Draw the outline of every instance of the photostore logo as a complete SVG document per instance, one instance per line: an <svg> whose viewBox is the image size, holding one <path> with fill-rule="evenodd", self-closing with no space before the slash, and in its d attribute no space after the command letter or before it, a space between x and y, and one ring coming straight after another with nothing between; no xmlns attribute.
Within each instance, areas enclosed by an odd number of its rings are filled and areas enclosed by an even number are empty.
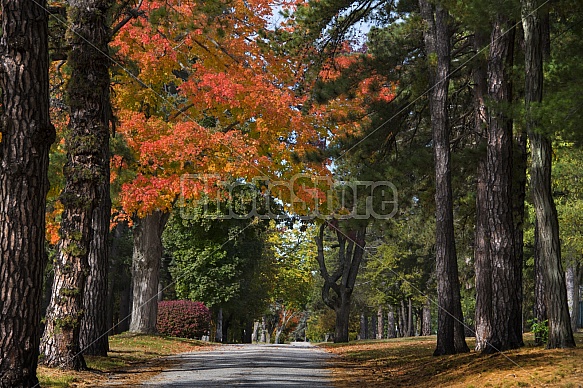
<svg viewBox="0 0 583 388"><path fill-rule="evenodd" d="M216 174L184 174L181 178L181 194L180 198L181 216L186 219L197 217L216 219L248 219L253 218L281 220L291 218L306 220L335 218L340 219L391 219L398 211L398 194L395 185L388 181L334 181L330 176L314 176L307 174L296 174L291 179L274 181L266 177L256 177L249 182L244 180L224 181Z"/></svg>

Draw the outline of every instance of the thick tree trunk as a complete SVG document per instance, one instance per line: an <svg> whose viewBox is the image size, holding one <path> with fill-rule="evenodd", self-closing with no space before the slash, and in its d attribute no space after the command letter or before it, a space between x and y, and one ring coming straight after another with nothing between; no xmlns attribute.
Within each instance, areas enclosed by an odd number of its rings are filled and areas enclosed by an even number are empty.
<svg viewBox="0 0 583 388"><path fill-rule="evenodd" d="M221 343L224 341L223 336L223 310L224 309L220 308L217 312L216 325L215 338L215 342Z"/></svg>
<svg viewBox="0 0 583 388"><path fill-rule="evenodd" d="M432 303L428 300L427 300L422 309L422 320L421 335L423 336L427 336L431 335L431 308L430 303Z"/></svg>
<svg viewBox="0 0 583 388"><path fill-rule="evenodd" d="M66 137L67 161L63 169L65 186L60 198L63 209L57 258L54 264L55 278L53 285L51 302L47 310L45 330L41 344L41 350L44 356L43 363L48 366L78 369L86 368L79 345L80 322L83 315L83 300L86 275L88 271L88 254L93 236L92 219L94 209L98 206L101 186L106 185L108 164L103 151L108 149L111 109L109 95L109 60L107 56L110 34L107 17L112 2L100 0L80 0L70 2L69 17L72 32L69 36L70 51L67 62L72 71L67 88L70 113L69 130Z"/></svg>
<svg viewBox="0 0 583 388"><path fill-rule="evenodd" d="M575 346L568 309L565 280L561 262L558 218L551 192L551 176L550 172L552 148L549 140L540 134L531 133L530 138L532 154L531 183L539 234L540 258L542 266L545 286L545 296L549 327L549 336L547 348L562 348Z"/></svg>
<svg viewBox="0 0 583 388"><path fill-rule="evenodd" d="M551 182L552 154L552 147L550 139L539 131L538 124L531 114L532 104L541 103L543 96L543 77L542 28L538 14L537 0L523 0L523 26L525 38L525 102L527 114L527 127L531 148L531 184L534 206L538 228L538 240L539 254L542 265L549 327L549 336L547 348L562 348L575 346L568 310L564 273L562 268L558 217L552 193Z"/></svg>
<svg viewBox="0 0 583 388"><path fill-rule="evenodd" d="M475 318L475 351L483 351L486 347L486 342L490 335L492 289L491 284L491 265L488 254L487 195L486 154L484 153L478 161L476 195L476 218L474 252L475 281L476 293ZM473 71L474 87L474 111L475 131L483 137L487 126L486 98L487 92L487 65L485 60L480 57ZM480 52L487 45L487 35L478 30L474 35L474 47L476 52Z"/></svg>
<svg viewBox="0 0 583 388"><path fill-rule="evenodd" d="M169 217L168 212L155 211L143 218L137 219L134 224L134 248L132 260L132 309L130 327L130 332L151 334L156 332L156 323L157 317L159 273L163 248L161 238L164 227Z"/></svg>
<svg viewBox="0 0 583 388"><path fill-rule="evenodd" d="M120 291L119 312L119 318L118 325L115 332L120 333L129 331L131 315L131 278L128 277L128 282L124 285Z"/></svg>
<svg viewBox="0 0 583 388"><path fill-rule="evenodd" d="M349 342L349 326L350 304L350 300L345 300L335 309L336 315L334 341L336 343L344 343Z"/></svg>
<svg viewBox="0 0 583 388"><path fill-rule="evenodd" d="M106 173L107 177L101 189L99 206L94 211L92 221L94 233L90 246L88 259L89 269L85 285L85 291L83 299L83 306L84 314L81 322L80 345L84 355L106 356L109 350L108 335L109 326L108 321L108 313L110 309L108 305L108 281L109 259L109 234L111 207L111 201L109 191L109 149L103 150L104 154L103 158L107 161Z"/></svg>
<svg viewBox="0 0 583 388"><path fill-rule="evenodd" d="M513 63L514 31L513 23L499 13L495 18L492 31L488 67L488 93L493 105L488 112L488 142L486 167L488 236L489 235L488 257L491 267L492 305L490 327L490 334L483 352L488 353L520 347L522 340L517 336L516 327L522 322L515 322L521 315L520 293L521 285L516 283L518 266L516 260L512 197L512 157L513 153L512 128L512 121L504 112L504 106L510 105L512 93L510 78L508 75Z"/></svg>
<svg viewBox="0 0 583 388"><path fill-rule="evenodd" d="M394 307L390 304L389 309L387 315L387 338L396 338L397 335L396 330L396 324L395 320Z"/></svg>
<svg viewBox="0 0 583 388"><path fill-rule="evenodd" d="M422 16L427 24L424 36L427 55L435 55L437 59L436 69L430 69L430 92L429 103L433 141L436 188L435 200L436 206L436 272L438 301L440 308L438 312L438 321L437 344L434 354L435 356L469 351L465 339L462 314L453 219L453 202L451 180L451 170L448 117L447 113L450 60L450 36L448 22L449 16L439 3L434 8L425 0L419 1Z"/></svg>
<svg viewBox="0 0 583 388"><path fill-rule="evenodd" d="M0 159L0 387L32 387L38 384L36 375L38 354L40 321L40 309L44 270L47 260L45 249L45 225L46 197L49 186L47 173L49 161L49 149L55 138L55 132L49 117L48 38L47 24L46 1L40 1L36 4L27 1L1 0L2 38L0 42L0 87L2 94Z"/></svg>
<svg viewBox="0 0 583 388"><path fill-rule="evenodd" d="M376 339L383 339L384 337L384 315L382 306L378 306L377 315L377 322Z"/></svg>
<svg viewBox="0 0 583 388"><path fill-rule="evenodd" d="M486 164L486 160L480 160L478 164L476 198L476 221L474 254L476 298L475 315L475 334L476 340L475 351L482 351L486 349L487 345L487 341L490 336L491 331L492 307L491 303L492 297L492 270L488 255L487 211L487 187Z"/></svg>

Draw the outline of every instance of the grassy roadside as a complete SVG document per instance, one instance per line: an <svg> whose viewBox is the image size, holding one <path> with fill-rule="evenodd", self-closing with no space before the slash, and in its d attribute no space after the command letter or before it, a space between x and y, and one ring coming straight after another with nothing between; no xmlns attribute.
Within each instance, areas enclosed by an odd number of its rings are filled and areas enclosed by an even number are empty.
<svg viewBox="0 0 583 388"><path fill-rule="evenodd" d="M42 387L58 387L63 388L109 386L134 386L159 373L164 369L173 365L167 360L163 360L163 357L184 352L209 350L214 348L217 344L193 340L155 336L120 334L109 338L110 350L108 357L100 357L86 356L86 361L90 370L81 372L67 371L43 367L38 367L38 376Z"/></svg>
<svg viewBox="0 0 583 388"><path fill-rule="evenodd" d="M483 356L473 351L467 354L438 357L432 356L436 341L435 336L373 341L358 341L347 344L321 344L325 349L340 356L335 362L334 370L335 386L340 387L522 387L583 387L583 332L576 334L577 348L565 350L549 350L533 346L533 335L525 334L525 347L517 350L489 356ZM474 344L473 340L468 339L468 345L472 348Z"/></svg>

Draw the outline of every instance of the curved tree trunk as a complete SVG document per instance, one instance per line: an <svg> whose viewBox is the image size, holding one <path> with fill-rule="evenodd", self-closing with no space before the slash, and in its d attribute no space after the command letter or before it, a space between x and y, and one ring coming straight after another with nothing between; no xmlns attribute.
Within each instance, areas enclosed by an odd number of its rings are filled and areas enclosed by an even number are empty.
<svg viewBox="0 0 583 388"><path fill-rule="evenodd" d="M39 1L38 5L26 0L11 1L3 0L1 12L2 18L0 49L0 87L2 94L0 157L0 312L0 387L32 387L38 384L36 375L38 354L40 321L40 309L44 269L47 261L45 249L45 225L46 197L49 187L47 172L49 161L49 149L55 138L55 131L50 122L49 113L48 40L47 13L43 8L47 1Z"/></svg>
<svg viewBox="0 0 583 388"><path fill-rule="evenodd" d="M549 327L549 336L547 348L562 348L575 346L568 310L565 280L561 258L558 216L552 195L551 180L552 156L552 147L550 139L536 128L538 124L532 117L531 113L532 103L541 103L543 96L543 55L542 50L543 30L538 13L536 0L523 0L523 27L525 34L525 67L526 71L525 82L525 100L527 115L527 127L531 148L531 185L537 223L539 255L541 261L545 286L545 295Z"/></svg>
<svg viewBox="0 0 583 388"><path fill-rule="evenodd" d="M109 191L109 178L107 178L100 191L100 203L93 213L92 222L94 232L90 247L88 258L89 270L86 281L83 302L84 315L81 322L80 343L83 354L87 355L106 356L109 349L108 342L108 313L110 309L108 302L109 238L109 232L111 208L111 201ZM109 150L105 150L104 160L109 161ZM109 170L107 166L105 175L109 176Z"/></svg>
<svg viewBox="0 0 583 388"><path fill-rule="evenodd" d="M134 224L134 248L132 262L132 307L130 327L130 332L141 333L155 333L157 316L159 274L163 248L161 238L164 227L170 215L168 212L155 211L143 218L137 219Z"/></svg>
<svg viewBox="0 0 583 388"><path fill-rule="evenodd" d="M363 258L365 242L365 235L366 231L365 227L360 227L345 232L340 229L337 223L323 223L320 227L319 233L316 238L316 242L318 249L317 259L321 276L324 280L324 284L322 287L322 297L325 304L336 312L335 334L334 341L336 343L348 342L349 338L349 319L351 298L359 268ZM329 273L324 253L324 230L328 224L335 231L338 242L338 264L333 273Z"/></svg>
<svg viewBox="0 0 583 388"><path fill-rule="evenodd" d="M109 123L111 119L109 64L107 55L110 36L107 17L112 1L96 0L80 0L70 2L69 17L72 32L69 36L70 52L68 58L71 74L67 89L70 112L69 130L66 139L67 161L64 167L65 187L60 198L64 208L62 216L58 254L54 265L55 273L51 301L47 310L46 326L41 345L41 350L44 356L43 363L49 366L78 369L85 368L85 363L80 351L79 343L80 323L83 313L83 299L86 274L88 270L87 260L93 233L92 223L93 213L99 202L100 189L107 179L108 162L103 157L103 150L108 148L109 134Z"/></svg>
<svg viewBox="0 0 583 388"><path fill-rule="evenodd" d="M450 132L447 113L450 62L450 38L448 22L449 16L446 10L439 4L434 7L425 0L419 1L422 16L427 24L424 34L426 52L428 56L435 55L437 59L437 67L430 69L430 92L429 103L433 141L436 188L435 200L436 206L436 267L437 291L439 307L438 313L437 345L434 356L470 351L465 341L462 314L454 230L450 148L449 140ZM408 327L409 336L412 328Z"/></svg>

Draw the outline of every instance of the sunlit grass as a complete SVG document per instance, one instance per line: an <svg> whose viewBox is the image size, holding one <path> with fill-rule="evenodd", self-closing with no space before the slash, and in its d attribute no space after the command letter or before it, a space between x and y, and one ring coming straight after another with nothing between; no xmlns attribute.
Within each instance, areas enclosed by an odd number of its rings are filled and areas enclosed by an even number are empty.
<svg viewBox="0 0 583 388"><path fill-rule="evenodd" d="M161 371L164 366L172 366L163 358L170 355L184 352L208 349L216 345L208 342L178 338L124 333L109 338L110 350L107 357L86 356L85 360L89 370L80 372L59 370L54 368L39 367L37 374L42 387L58 388L103 386L110 382L114 382L121 386L134 385Z"/></svg>
<svg viewBox="0 0 583 388"><path fill-rule="evenodd" d="M583 333L576 333L577 348L572 349L547 350L542 347L534 346L533 334L527 333L525 337L525 347L500 354L484 356L473 351L465 354L437 357L432 356L437 337L415 337L387 340L357 341L346 344L321 344L322 347L341 356L336 363L335 373L337 386L344 387L354 386L381 387L415 387L420 386L443 387L535 387L544 386L579 387L583 379ZM473 348L475 340L468 338L468 345Z"/></svg>

